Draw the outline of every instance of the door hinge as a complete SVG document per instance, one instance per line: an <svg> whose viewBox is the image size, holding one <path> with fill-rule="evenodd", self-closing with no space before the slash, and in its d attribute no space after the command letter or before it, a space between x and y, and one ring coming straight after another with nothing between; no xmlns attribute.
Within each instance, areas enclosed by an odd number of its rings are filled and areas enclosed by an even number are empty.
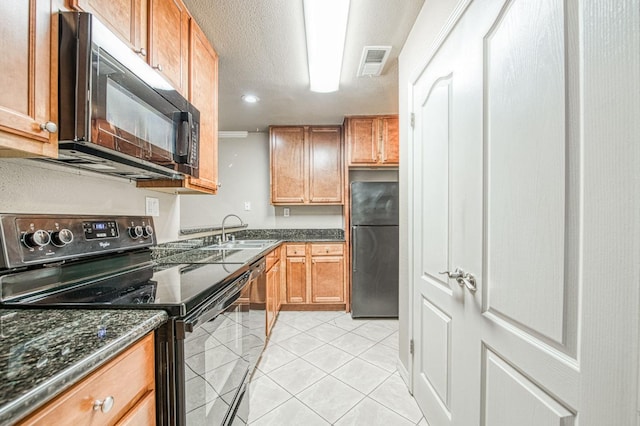
<svg viewBox="0 0 640 426"><path fill-rule="evenodd" d="M412 338L409 343L409 351L412 356L414 353L414 341Z"/></svg>
<svg viewBox="0 0 640 426"><path fill-rule="evenodd" d="M410 124L413 129L415 125L415 113L412 112L410 116Z"/></svg>

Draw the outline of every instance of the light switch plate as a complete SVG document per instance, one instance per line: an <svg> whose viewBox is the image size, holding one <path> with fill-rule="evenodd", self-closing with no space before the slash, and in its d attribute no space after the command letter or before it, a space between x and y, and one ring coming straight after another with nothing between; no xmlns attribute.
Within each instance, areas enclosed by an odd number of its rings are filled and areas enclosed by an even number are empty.
<svg viewBox="0 0 640 426"><path fill-rule="evenodd" d="M146 215L156 217L160 216L159 211L159 200L158 198L150 197L146 197Z"/></svg>

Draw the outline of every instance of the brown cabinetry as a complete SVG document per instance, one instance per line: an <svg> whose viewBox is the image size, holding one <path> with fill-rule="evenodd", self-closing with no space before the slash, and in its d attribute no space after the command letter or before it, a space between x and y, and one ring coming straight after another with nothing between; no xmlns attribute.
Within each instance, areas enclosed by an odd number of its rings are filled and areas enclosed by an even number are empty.
<svg viewBox="0 0 640 426"><path fill-rule="evenodd" d="M209 194L216 194L218 187L218 56L195 21L191 19L189 25L190 30L189 69L189 101L200 111L199 178L187 177L184 181L172 180L155 180L138 182L138 187L144 187L172 193Z"/></svg>
<svg viewBox="0 0 640 426"><path fill-rule="evenodd" d="M81 424L104 425L154 425L156 421L155 408L154 336L152 332L111 361L97 370L20 423L20 425L77 425Z"/></svg>
<svg viewBox="0 0 640 426"><path fill-rule="evenodd" d="M190 16L184 4L179 0L112 0L108 1L100 0L69 0L70 8L92 13L103 23L107 26L136 52L146 58L147 62L170 82L173 87L183 94L187 93L188 84L189 30Z"/></svg>
<svg viewBox="0 0 640 426"><path fill-rule="evenodd" d="M2 16L2 54L0 60L3 76L0 85L0 157L17 157L40 156L57 157L57 134L43 129L44 125L48 123L48 129L53 130L57 123L57 87L56 74L52 67L52 41L57 43L57 37L52 38L51 0L27 0L19 2L7 1L0 2L0 16Z"/></svg>
<svg viewBox="0 0 640 426"><path fill-rule="evenodd" d="M342 309L346 300L345 293L345 276L344 243L309 243L303 244L295 243L286 245L286 302L292 310L297 305L321 306L329 304L337 309Z"/></svg>
<svg viewBox="0 0 640 426"><path fill-rule="evenodd" d="M343 172L341 126L271 126L270 131L271 191L271 203L275 205L303 205L307 204L322 205L343 204Z"/></svg>
<svg viewBox="0 0 640 426"><path fill-rule="evenodd" d="M399 137L398 117L394 115L384 116L351 116L345 118L346 143L348 154L348 167L393 166L397 167L399 163L399 153L398 149Z"/></svg>
<svg viewBox="0 0 640 426"><path fill-rule="evenodd" d="M281 272L280 261L280 247L278 247L269 254L266 259L266 317L267 335L269 335L275 323L280 306L280 296Z"/></svg>
<svg viewBox="0 0 640 426"><path fill-rule="evenodd" d="M69 0L69 7L75 10L85 11L94 14L97 18L141 56L146 57L148 50L147 25L148 19L148 0L112 0L108 1L100 0Z"/></svg>
<svg viewBox="0 0 640 426"><path fill-rule="evenodd" d="M166 78L179 92L186 94L188 85L189 29L190 16L184 4L179 0L149 0L149 64Z"/></svg>

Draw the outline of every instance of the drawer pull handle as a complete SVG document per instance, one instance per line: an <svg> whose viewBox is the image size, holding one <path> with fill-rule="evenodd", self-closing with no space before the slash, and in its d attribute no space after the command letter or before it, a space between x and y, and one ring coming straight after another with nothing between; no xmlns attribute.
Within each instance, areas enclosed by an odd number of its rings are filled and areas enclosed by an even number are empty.
<svg viewBox="0 0 640 426"><path fill-rule="evenodd" d="M112 408L114 404L114 398L111 396L107 396L103 401L97 400L94 401L93 409L96 411L100 410L104 413L108 413Z"/></svg>

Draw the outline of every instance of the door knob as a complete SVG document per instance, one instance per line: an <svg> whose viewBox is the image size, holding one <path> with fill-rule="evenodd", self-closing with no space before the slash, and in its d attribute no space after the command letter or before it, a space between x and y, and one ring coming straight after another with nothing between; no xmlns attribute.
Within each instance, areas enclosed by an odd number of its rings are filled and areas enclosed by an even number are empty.
<svg viewBox="0 0 640 426"><path fill-rule="evenodd" d="M466 272L461 268L457 267L454 272L446 271L438 273L440 274L447 275L449 279L455 279L457 283L461 286L465 286L469 291L474 292L477 290L477 285L476 278L470 273Z"/></svg>
<svg viewBox="0 0 640 426"><path fill-rule="evenodd" d="M464 271L459 268L456 268L453 273L449 271L439 272L439 274L446 275L450 279L454 279L458 280L458 279L463 277L464 273Z"/></svg>
<svg viewBox="0 0 640 426"><path fill-rule="evenodd" d="M57 125L53 122L50 121L45 123L40 124L40 129L46 131L50 133L56 133L57 131Z"/></svg>

